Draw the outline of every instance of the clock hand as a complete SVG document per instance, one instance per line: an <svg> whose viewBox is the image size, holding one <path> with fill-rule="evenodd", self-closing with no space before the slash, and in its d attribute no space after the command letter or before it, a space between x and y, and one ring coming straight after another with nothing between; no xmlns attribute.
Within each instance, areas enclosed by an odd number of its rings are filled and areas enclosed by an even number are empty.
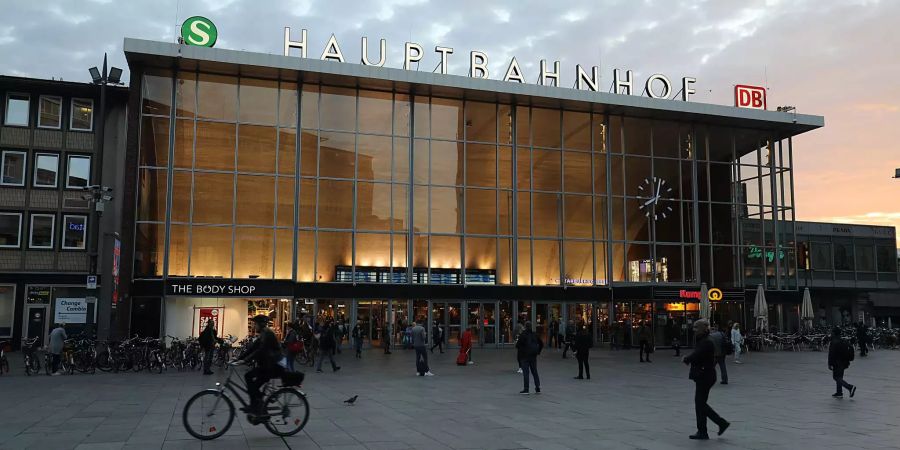
<svg viewBox="0 0 900 450"><path fill-rule="evenodd" d="M660 197L661 189L662 185L662 181L660 181L657 187L656 198L659 199Z"/></svg>
<svg viewBox="0 0 900 450"><path fill-rule="evenodd" d="M644 203L643 204L642 206L646 206L651 204L652 203L657 200L657 197L652 197Z"/></svg>

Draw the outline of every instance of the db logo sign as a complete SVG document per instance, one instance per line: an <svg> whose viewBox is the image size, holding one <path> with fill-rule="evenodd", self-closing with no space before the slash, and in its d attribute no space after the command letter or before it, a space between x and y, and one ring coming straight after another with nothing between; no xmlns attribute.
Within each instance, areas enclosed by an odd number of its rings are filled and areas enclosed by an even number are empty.
<svg viewBox="0 0 900 450"><path fill-rule="evenodd" d="M722 300L723 296L723 292L718 288L713 288L709 289L708 294L709 300L713 301L717 301Z"/></svg>
<svg viewBox="0 0 900 450"><path fill-rule="evenodd" d="M766 91L764 87L745 85L735 85L735 107L765 110L766 108Z"/></svg>

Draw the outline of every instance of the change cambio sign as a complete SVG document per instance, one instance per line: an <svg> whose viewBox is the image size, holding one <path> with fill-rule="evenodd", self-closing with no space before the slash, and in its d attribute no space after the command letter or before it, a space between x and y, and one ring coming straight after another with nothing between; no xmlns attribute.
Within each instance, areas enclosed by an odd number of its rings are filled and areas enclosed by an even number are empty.
<svg viewBox="0 0 900 450"><path fill-rule="evenodd" d="M189 45L211 47L215 45L217 38L217 29L210 19L200 16L192 16L184 21L181 28L181 35L183 42Z"/></svg>
<svg viewBox="0 0 900 450"><path fill-rule="evenodd" d="M55 305L54 323L80 324L86 323L87 313L87 300L84 298L57 298Z"/></svg>

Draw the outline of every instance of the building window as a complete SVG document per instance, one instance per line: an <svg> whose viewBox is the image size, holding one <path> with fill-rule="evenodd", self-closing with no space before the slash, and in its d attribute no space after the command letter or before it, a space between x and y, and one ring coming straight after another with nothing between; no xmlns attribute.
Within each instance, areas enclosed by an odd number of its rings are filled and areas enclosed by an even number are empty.
<svg viewBox="0 0 900 450"><path fill-rule="evenodd" d="M55 188L57 185L57 180L59 164L59 155L47 153L35 153L34 172L34 178L33 185L36 187L46 187Z"/></svg>
<svg viewBox="0 0 900 450"><path fill-rule="evenodd" d="M70 129L81 131L92 131L93 107L93 100L89 99L82 99L72 98L72 107L70 123Z"/></svg>
<svg viewBox="0 0 900 450"><path fill-rule="evenodd" d="M10 337L12 334L13 323L15 304L15 285L2 285L0 288L0 337Z"/></svg>
<svg viewBox="0 0 900 450"><path fill-rule="evenodd" d="M29 248L36 249L53 249L55 221L55 215L51 214L31 214Z"/></svg>
<svg viewBox="0 0 900 450"><path fill-rule="evenodd" d="M57 96L40 96L39 105L39 116L38 127L44 128L61 129L61 112L62 98Z"/></svg>
<svg viewBox="0 0 900 450"><path fill-rule="evenodd" d="M29 126L30 96L27 94L8 94L7 99L5 121L5 125L20 126Z"/></svg>
<svg viewBox="0 0 900 450"><path fill-rule="evenodd" d="M69 155L67 161L66 188L81 188L89 186L91 158L88 156L83 156Z"/></svg>
<svg viewBox="0 0 900 450"><path fill-rule="evenodd" d="M18 248L20 245L21 239L21 228L22 214L20 213L0 212L0 248Z"/></svg>
<svg viewBox="0 0 900 450"><path fill-rule="evenodd" d="M63 250L84 250L86 246L87 217L82 215L64 215L64 224L62 246Z"/></svg>
<svg viewBox="0 0 900 450"><path fill-rule="evenodd" d="M2 179L0 179L0 185L13 186L24 186L25 182L26 158L26 153L17 151L3 151L2 154Z"/></svg>

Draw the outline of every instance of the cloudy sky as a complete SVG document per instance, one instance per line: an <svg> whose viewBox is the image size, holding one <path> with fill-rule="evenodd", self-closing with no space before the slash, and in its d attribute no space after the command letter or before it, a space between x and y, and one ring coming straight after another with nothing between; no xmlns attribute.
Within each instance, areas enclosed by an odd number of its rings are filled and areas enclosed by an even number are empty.
<svg viewBox="0 0 900 450"><path fill-rule="evenodd" d="M335 34L348 61L359 61L359 38L387 39L390 67L401 67L404 41L418 42L428 51L438 44L455 48L449 64L452 73L466 71L468 50L483 50L490 56L492 77L501 76L511 56L516 56L529 82L535 82L539 59L561 60L564 86L572 86L573 65L600 65L604 84L609 84L613 68L634 69L638 81L657 71L675 79L685 75L698 77L695 101L731 104L733 84L767 85L769 106L794 105L799 112L825 115L826 127L795 139L796 200L798 219L900 225L900 181L890 178L900 163L900 29L900 0L691 0L484 1L392 0L372 1L144 0L70 0L6 1L0 19L0 74L88 81L87 67L100 64L104 50L114 65L125 67L122 45L124 36L173 42L182 20L192 15L207 15L219 29L218 47L281 54L283 26L309 29L310 57L319 55L331 33ZM439 61L436 55L427 51L419 70L432 71Z"/></svg>

